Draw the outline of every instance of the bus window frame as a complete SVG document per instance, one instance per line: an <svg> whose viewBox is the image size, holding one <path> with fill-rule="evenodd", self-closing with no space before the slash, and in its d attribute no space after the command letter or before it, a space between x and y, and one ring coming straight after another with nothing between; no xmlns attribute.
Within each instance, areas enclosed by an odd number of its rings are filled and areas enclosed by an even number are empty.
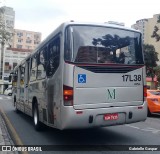
<svg viewBox="0 0 160 154"><path fill-rule="evenodd" d="M31 62L30 73L30 77L29 81L32 82L36 81L37 77L37 53L35 54L31 57ZM32 74L32 70L35 70L35 75L33 78ZM35 64L33 68L33 60L35 60Z"/></svg>
<svg viewBox="0 0 160 154"><path fill-rule="evenodd" d="M47 58L46 54L47 54L47 51L46 48L44 48L38 52L37 77L36 78L37 80L42 80L42 79L45 79L47 75L46 75L46 61L47 61L47 59L45 59L45 58ZM39 77L38 75L38 72L39 71L38 69L40 66L43 66L44 69L44 72L45 72L45 76L43 77L42 76ZM40 57L41 57L41 55L43 55L44 61L42 64ZM46 56L46 57L45 56Z"/></svg>
<svg viewBox="0 0 160 154"><path fill-rule="evenodd" d="M51 40L48 44L47 47L48 45L47 52L47 59L46 70L46 74L47 78L49 78L53 76L57 70L60 64L60 60L61 46L61 38L59 33L58 35L57 35L52 39ZM57 45L58 42L58 44L59 45L55 47L59 47L58 52L56 50L55 52L57 55L53 57L53 59L48 59L52 57L49 56L51 55L50 50L50 49L54 47L54 43L55 44ZM53 66L54 68L55 64L58 65L49 72L49 70L48 70L50 66L51 63L49 62L53 62L54 65ZM52 60L55 59L58 57L58 64L56 64L56 61ZM51 73L51 74L48 73L52 72Z"/></svg>

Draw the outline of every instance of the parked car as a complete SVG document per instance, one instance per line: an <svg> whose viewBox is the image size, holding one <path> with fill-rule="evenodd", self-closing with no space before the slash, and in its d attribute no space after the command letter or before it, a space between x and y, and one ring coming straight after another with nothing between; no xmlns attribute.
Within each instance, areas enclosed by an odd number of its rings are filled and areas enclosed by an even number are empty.
<svg viewBox="0 0 160 154"><path fill-rule="evenodd" d="M8 87L4 92L4 95L12 96L12 87Z"/></svg>
<svg viewBox="0 0 160 154"><path fill-rule="evenodd" d="M147 90L147 97L148 111L148 116L151 116L151 114L158 113L160 113L160 90Z"/></svg>

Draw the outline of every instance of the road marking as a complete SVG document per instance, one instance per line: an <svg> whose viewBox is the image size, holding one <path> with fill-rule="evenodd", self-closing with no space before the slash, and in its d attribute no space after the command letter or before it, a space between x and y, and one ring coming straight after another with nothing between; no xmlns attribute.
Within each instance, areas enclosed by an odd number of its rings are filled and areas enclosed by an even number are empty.
<svg viewBox="0 0 160 154"><path fill-rule="evenodd" d="M9 99L13 99L10 97L0 97L1 101L3 99L4 100Z"/></svg>
<svg viewBox="0 0 160 154"><path fill-rule="evenodd" d="M7 99L11 99L11 97L7 97Z"/></svg>
<svg viewBox="0 0 160 154"><path fill-rule="evenodd" d="M160 130L153 128L148 127L140 130L145 131L151 131L152 133L156 133L160 132Z"/></svg>
<svg viewBox="0 0 160 154"><path fill-rule="evenodd" d="M149 127L145 128L141 128L137 127L127 124L126 126L137 129L142 131L146 131L151 132L155 134L160 132L160 130L153 128Z"/></svg>
<svg viewBox="0 0 160 154"><path fill-rule="evenodd" d="M126 126L137 129L141 129L139 127L131 126L133 125L126 124Z"/></svg>

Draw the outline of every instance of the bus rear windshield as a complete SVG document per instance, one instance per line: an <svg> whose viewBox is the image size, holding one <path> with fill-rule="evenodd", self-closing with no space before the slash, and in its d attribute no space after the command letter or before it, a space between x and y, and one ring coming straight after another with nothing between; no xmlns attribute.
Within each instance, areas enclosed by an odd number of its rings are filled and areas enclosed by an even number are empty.
<svg viewBox="0 0 160 154"><path fill-rule="evenodd" d="M78 63L94 63L92 64L104 63L108 64L109 63L133 65L138 64L144 64L142 50L141 37L141 33L136 32L122 29L106 27L86 26L70 26L66 29L65 42L65 61L73 62Z"/></svg>

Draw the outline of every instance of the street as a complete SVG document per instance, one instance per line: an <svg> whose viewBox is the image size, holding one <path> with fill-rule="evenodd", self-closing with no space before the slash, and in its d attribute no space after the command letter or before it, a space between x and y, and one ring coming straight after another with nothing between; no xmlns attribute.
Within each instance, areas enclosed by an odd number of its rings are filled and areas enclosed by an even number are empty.
<svg viewBox="0 0 160 154"><path fill-rule="evenodd" d="M3 109L17 133L22 141L24 145L121 145L122 147L126 145L132 145L133 147L139 145L139 146L146 145L160 145L160 116L156 115L150 117L144 122L140 122L132 124L123 125L100 128L89 129L77 130L68 130L62 131L51 128L46 127L42 132L36 132L33 126L32 122L32 118L22 113L17 113L15 112L11 102L11 97L2 95L0 95L0 108ZM120 151L117 153L140 153L139 151L128 151L124 152ZM62 151L53 151L56 153L75 153L75 150L74 152L66 151L68 152ZM159 153L159 151L154 152L146 151L141 151L141 153L155 153ZM92 153L104 153L104 151L89 151ZM112 153L116 154L116 151L105 151L105 153ZM76 152L77 153L90 153L88 152L82 151ZM53 153L53 152L43 152L46 153Z"/></svg>

